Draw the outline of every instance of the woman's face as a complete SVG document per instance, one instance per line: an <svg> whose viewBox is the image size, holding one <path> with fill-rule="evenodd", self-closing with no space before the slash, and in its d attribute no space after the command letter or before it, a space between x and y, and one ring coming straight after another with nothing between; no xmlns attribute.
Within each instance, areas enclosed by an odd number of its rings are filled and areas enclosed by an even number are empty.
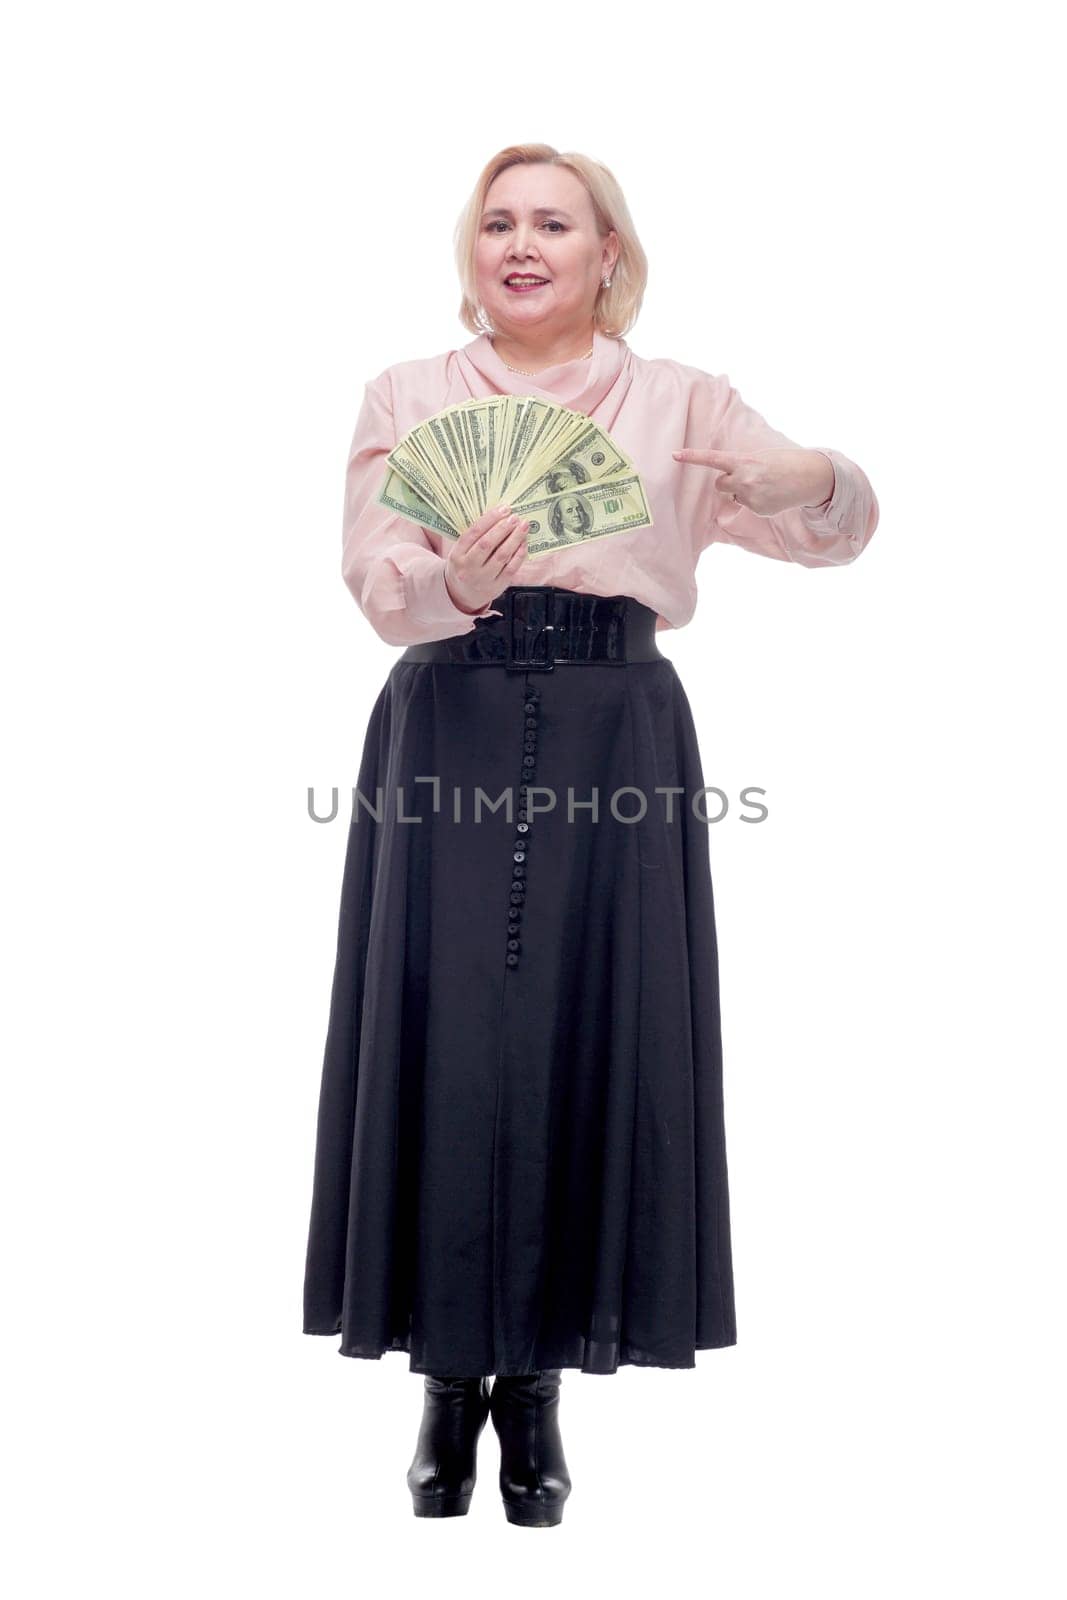
<svg viewBox="0 0 1067 1600"><path fill-rule="evenodd" d="M475 262L478 296L497 332L525 339L543 336L546 342L572 332L582 336L588 331L602 277L609 276L619 250L614 231L603 240L597 233L591 199L583 184L569 170L546 163L516 164L498 175L489 188L480 220ZM504 281L514 272L547 280L537 288L512 290Z"/></svg>

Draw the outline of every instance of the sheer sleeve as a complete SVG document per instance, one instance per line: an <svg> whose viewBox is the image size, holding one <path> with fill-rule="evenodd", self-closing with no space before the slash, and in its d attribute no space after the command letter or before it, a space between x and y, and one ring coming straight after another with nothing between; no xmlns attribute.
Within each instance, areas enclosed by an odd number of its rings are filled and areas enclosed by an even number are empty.
<svg viewBox="0 0 1067 1600"><path fill-rule="evenodd" d="M401 645L436 640L472 631L476 617L455 606L445 586L445 558L435 551L426 531L375 503L387 470L387 458L397 441L390 380L388 370L366 384L348 456L344 502L342 545L342 576L363 614L385 642Z"/></svg>
<svg viewBox="0 0 1067 1600"><path fill-rule="evenodd" d="M859 466L835 448L817 447L830 461L834 469L834 487L828 500L816 507L798 507L764 518L719 493L714 494L713 521L704 541L734 544L758 554L811 567L839 565L856 560L871 539L879 519L879 506L869 480ZM743 453L778 447L803 448L773 427L739 395L726 377L721 379L726 401L718 407L706 448Z"/></svg>

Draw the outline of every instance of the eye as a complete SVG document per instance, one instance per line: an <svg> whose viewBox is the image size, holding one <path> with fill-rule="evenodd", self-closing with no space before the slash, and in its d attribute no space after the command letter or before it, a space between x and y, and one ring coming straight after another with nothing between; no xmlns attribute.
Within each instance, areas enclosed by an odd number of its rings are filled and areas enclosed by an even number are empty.
<svg viewBox="0 0 1067 1600"><path fill-rule="evenodd" d="M509 225L502 219L495 219L487 224L486 231L491 232L497 231L501 228L505 228ZM556 220L551 219L543 225L561 233L566 230L565 226Z"/></svg>

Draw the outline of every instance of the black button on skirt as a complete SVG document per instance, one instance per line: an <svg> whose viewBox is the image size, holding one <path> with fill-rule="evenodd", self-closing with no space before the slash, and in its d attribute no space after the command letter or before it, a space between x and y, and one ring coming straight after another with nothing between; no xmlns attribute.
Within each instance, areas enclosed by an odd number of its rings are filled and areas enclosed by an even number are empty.
<svg viewBox="0 0 1067 1600"><path fill-rule="evenodd" d="M514 1374L558 1367L610 1374L621 1365L695 1367L695 1351L736 1344L715 923L701 760L690 705L673 663L666 659L625 663L561 663L551 671L397 660L370 713L349 830L320 1096L304 1290L304 1333L340 1336L340 1354L371 1359L403 1350L413 1372L458 1375Z"/></svg>

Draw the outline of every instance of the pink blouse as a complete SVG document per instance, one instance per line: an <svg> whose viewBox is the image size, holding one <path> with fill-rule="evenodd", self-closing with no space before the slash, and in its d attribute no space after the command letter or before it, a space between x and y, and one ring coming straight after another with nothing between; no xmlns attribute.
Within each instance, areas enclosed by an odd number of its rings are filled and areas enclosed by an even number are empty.
<svg viewBox="0 0 1067 1600"><path fill-rule="evenodd" d="M367 382L349 453L343 516L343 577L365 616L384 641L401 646L471 632L476 618L454 606L444 583L448 538L415 525L375 504L390 450L412 426L454 402L501 393L540 395L588 415L603 427L634 463L644 487L654 525L604 537L524 562L510 583L547 584L596 594L633 596L657 612L656 629L683 627L693 616L697 598L695 571L701 552L715 542L734 544L761 555L814 567L851 563L864 549L876 528L880 509L866 474L841 452L820 447L836 471L831 499L816 508L794 508L769 517L758 516L715 490L718 473L708 466L674 461L672 451L686 447L745 452L796 445L744 402L726 377L668 359L643 359L622 340L594 332L593 356L561 363L530 377L509 370L484 333L459 349L392 365Z"/></svg>

